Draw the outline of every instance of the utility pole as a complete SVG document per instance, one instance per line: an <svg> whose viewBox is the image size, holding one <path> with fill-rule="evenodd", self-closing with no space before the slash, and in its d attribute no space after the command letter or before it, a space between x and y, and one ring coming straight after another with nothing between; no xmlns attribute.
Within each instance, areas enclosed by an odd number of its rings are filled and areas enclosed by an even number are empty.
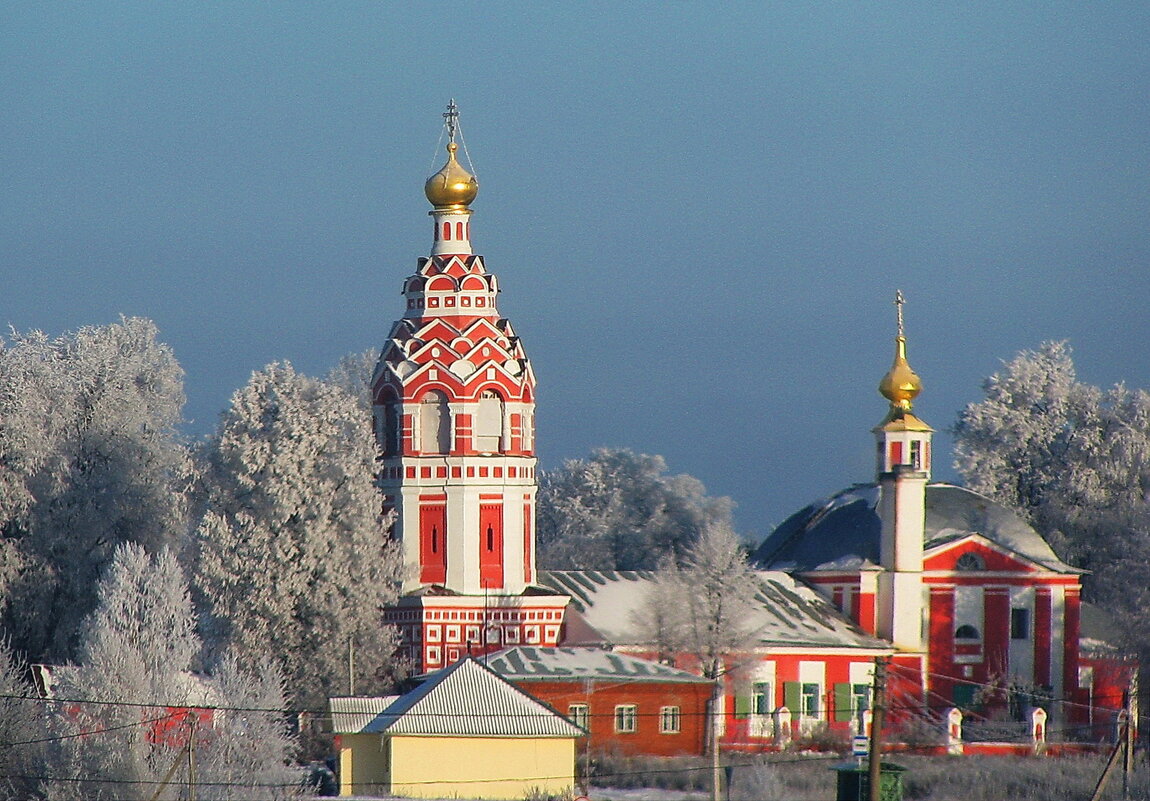
<svg viewBox="0 0 1150 801"><path fill-rule="evenodd" d="M1126 724L1123 734L1124 753L1123 766L1123 799L1130 799L1130 781L1133 769L1134 753L1136 738L1135 712L1134 705L1135 695L1132 687L1125 692L1125 704Z"/></svg>
<svg viewBox="0 0 1150 801"><path fill-rule="evenodd" d="M355 696L355 677L354 654L354 640L352 636L348 637L348 656L349 696Z"/></svg>
<svg viewBox="0 0 1150 801"><path fill-rule="evenodd" d="M189 738L187 751L188 759L188 801L195 801L196 797L196 777L195 746L196 732L198 720L198 712L192 709L189 726Z"/></svg>
<svg viewBox="0 0 1150 801"><path fill-rule="evenodd" d="M881 801L881 766L882 744L881 739L884 720L886 683L886 658L878 655L875 659L873 686L872 720L869 755L869 801Z"/></svg>
<svg viewBox="0 0 1150 801"><path fill-rule="evenodd" d="M711 722L712 768L712 801L721 801L722 770L719 749L721 715L720 700L720 688L721 676L717 670L712 689L710 702Z"/></svg>

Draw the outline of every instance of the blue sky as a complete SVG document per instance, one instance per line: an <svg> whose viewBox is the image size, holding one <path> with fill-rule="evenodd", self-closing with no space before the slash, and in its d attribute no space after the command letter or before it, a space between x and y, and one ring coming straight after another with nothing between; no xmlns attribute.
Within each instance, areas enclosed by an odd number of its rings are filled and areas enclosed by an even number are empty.
<svg viewBox="0 0 1150 801"><path fill-rule="evenodd" d="M319 375L346 353L378 347L401 307L399 285L431 243L422 182L442 161L435 148L445 102L456 97L468 148L481 182L472 239L502 283L501 309L521 333L539 378L539 443L544 467L608 444L657 454L738 502L739 528L759 535L809 500L873 476L871 431L886 409L875 389L892 356L894 290L904 290L911 361L927 385L916 408L936 428L945 429L1001 360L1048 339L1070 339L1084 381L1150 387L1148 251L1150 247L1150 7L1143 3L563 3L97 3L0 3L0 324L55 333L134 314L153 318L187 371L189 432L203 434L250 372L277 358ZM940 477L952 478L945 435L936 451Z"/></svg>

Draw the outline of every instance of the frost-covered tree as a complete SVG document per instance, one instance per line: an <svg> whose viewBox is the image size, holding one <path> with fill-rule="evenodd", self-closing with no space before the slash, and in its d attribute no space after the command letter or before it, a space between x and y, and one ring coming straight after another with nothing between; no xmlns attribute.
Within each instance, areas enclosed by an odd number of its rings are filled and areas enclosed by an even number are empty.
<svg viewBox="0 0 1150 801"><path fill-rule="evenodd" d="M120 542L138 542L153 552L186 532L185 490L190 478L190 459L177 430L183 403L183 373L169 348L158 341L155 324L142 318L126 318L113 325L86 328L52 339L39 332L16 334L0 346L0 549L0 595L5 601L5 622L16 647L38 661L74 658L80 621L95 605L94 586Z"/></svg>
<svg viewBox="0 0 1150 801"><path fill-rule="evenodd" d="M379 351L370 349L365 351L347 354L329 371L324 380L342 389L355 397L366 419L371 419L373 403L371 388L371 382L376 364L379 359Z"/></svg>
<svg viewBox="0 0 1150 801"><path fill-rule="evenodd" d="M277 363L253 374L247 385L236 392L215 436L208 443L203 480L204 515L195 536L194 584L207 616L206 632L213 643L228 643L240 657L272 656L285 673L293 698L302 706L316 706L328 695L347 691L349 642L355 651L358 691L379 690L388 678L395 643L392 632L382 624L382 608L396 598L402 562L397 549L388 541L380 519L381 499L374 485L375 448L370 424L351 395L335 386L297 373L288 363Z"/></svg>
<svg viewBox="0 0 1150 801"><path fill-rule="evenodd" d="M715 679L725 673L727 656L745 649L753 643L753 631L750 613L754 606L759 581L748 561L744 547L730 526L711 523L689 548L680 565L667 557L656 574L655 587L640 614L639 622L655 637L661 652L687 654L704 677Z"/></svg>
<svg viewBox="0 0 1150 801"><path fill-rule="evenodd" d="M598 449L586 460L567 460L561 468L546 472L541 479L538 502L538 540L540 565L554 569L654 569L666 555L679 562L708 525L730 526L733 503L728 497L708 497L703 483L688 475L668 475L664 458L620 449Z"/></svg>
<svg viewBox="0 0 1150 801"><path fill-rule="evenodd" d="M28 666L11 649L6 642L0 641L0 799L7 801L20 801L32 797L35 780L30 778L38 775L43 764L42 751L46 730L43 705L28 680Z"/></svg>
<svg viewBox="0 0 1150 801"><path fill-rule="evenodd" d="M257 783L281 785L285 792L294 788L300 776L284 767L295 746L284 725L283 701L274 671L246 674L228 657L213 677L192 674L191 667L201 648L186 580L172 552L166 548L152 558L138 545L127 543L118 547L114 561L98 586L99 605L85 623L80 664L59 670L55 692L60 701L51 722L58 738L49 744L46 761L55 780L45 782L44 793L51 800L149 798L159 790L161 799L176 799L187 776L161 790L160 780L172 766L188 760L189 738L194 738L195 766L204 786L198 794L203 798L232 798L237 788ZM274 797L270 787L261 792L261 797Z"/></svg>
<svg viewBox="0 0 1150 801"><path fill-rule="evenodd" d="M1107 391L1077 381L1069 346L1063 342L1047 342L1036 351L1023 351L983 383L984 399L963 409L954 428L956 463L968 486L1021 512L1067 556L1087 568L1101 545L1091 530L1139 517L1150 495L1150 394L1117 386Z"/></svg>

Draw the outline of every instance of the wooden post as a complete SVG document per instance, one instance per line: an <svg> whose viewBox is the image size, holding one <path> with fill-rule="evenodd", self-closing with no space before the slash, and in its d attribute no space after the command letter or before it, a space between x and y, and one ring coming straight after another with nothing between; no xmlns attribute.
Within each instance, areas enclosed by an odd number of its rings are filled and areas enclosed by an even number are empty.
<svg viewBox="0 0 1150 801"><path fill-rule="evenodd" d="M886 659L880 656L875 658L875 664L873 686L873 713L871 731L869 759L869 801L881 801L881 782L882 730L884 719L886 679Z"/></svg>

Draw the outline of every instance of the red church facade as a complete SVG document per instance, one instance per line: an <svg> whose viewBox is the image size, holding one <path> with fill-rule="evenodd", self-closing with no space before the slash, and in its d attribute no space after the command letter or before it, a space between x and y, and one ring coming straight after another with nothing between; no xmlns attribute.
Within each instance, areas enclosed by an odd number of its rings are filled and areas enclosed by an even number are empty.
<svg viewBox="0 0 1150 801"><path fill-rule="evenodd" d="M1111 654L1081 651L1081 571L1062 562L1034 530L1007 509L965 488L931 483L932 431L911 409L922 385L907 361L900 294L895 360L879 387L890 409L876 428L876 479L806 507L779 526L753 554L761 585L754 643L732 659L721 689L724 744L740 748L770 748L823 727L843 733L864 728L876 658L887 660L892 717L955 707L992 714L1019 705L1044 705L1055 720L1107 730L1131 677L1131 667ZM633 614L650 590L650 573L535 570L535 378L519 336L497 309L498 281L471 247L471 220L478 184L457 160L456 114L448 108L448 161L424 186L433 219L431 252L403 283L403 315L392 326L371 382L384 508L410 571L400 600L384 614L396 626L417 672L433 671L466 657L517 647L596 646L693 670L689 657L659 654L648 633L635 628ZM536 677L526 681L559 710L591 708L591 743L644 753L693 752L699 732L682 723L679 731L598 729L618 707L634 707L639 723L657 706L696 710L698 687L676 704L657 700L667 689L620 688L596 687L594 697L578 698L587 688Z"/></svg>

